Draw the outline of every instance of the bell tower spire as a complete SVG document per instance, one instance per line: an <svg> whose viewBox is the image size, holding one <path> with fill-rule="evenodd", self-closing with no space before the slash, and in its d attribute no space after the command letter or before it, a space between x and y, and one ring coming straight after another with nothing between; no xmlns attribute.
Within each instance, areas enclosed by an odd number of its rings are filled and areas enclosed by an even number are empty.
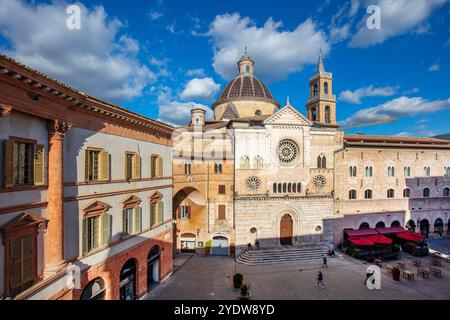
<svg viewBox="0 0 450 320"><path fill-rule="evenodd" d="M333 82L332 73L325 71L323 59L322 50L320 50L315 74L309 79L310 95L306 105L308 118L312 121L318 123L323 126L332 127L338 127L336 120L336 97L332 91L332 84Z"/></svg>

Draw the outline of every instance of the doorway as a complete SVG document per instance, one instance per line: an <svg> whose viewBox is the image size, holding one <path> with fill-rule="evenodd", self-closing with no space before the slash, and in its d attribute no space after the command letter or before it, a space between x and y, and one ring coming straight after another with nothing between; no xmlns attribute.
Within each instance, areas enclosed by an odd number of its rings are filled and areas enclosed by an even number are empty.
<svg viewBox="0 0 450 320"><path fill-rule="evenodd" d="M282 218L280 222L280 244L283 245L292 245L293 227L293 222L291 217L289 214L285 214Z"/></svg>

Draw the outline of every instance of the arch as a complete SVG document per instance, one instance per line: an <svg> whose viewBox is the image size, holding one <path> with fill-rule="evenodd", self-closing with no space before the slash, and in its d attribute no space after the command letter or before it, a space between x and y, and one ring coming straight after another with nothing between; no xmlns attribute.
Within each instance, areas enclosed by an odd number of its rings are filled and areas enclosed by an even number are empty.
<svg viewBox="0 0 450 320"><path fill-rule="evenodd" d="M137 267L137 262L135 258L131 258L124 264L121 270L119 275L120 291L120 300L135 300L137 297L137 292L136 288L137 280L136 282L137 273L136 275Z"/></svg>
<svg viewBox="0 0 450 320"><path fill-rule="evenodd" d="M300 193L301 193L301 183L297 183L297 192Z"/></svg>
<svg viewBox="0 0 450 320"><path fill-rule="evenodd" d="M282 217L280 221L280 244L283 245L292 245L293 241L292 242L293 234L293 221L291 215L290 215L286 213Z"/></svg>
<svg viewBox="0 0 450 320"><path fill-rule="evenodd" d="M286 193L287 191L287 184L285 183L283 183L283 193Z"/></svg>
<svg viewBox="0 0 450 320"><path fill-rule="evenodd" d="M196 251L196 234L191 232L185 232L180 235L180 240L181 244L180 251L183 253L195 253Z"/></svg>
<svg viewBox="0 0 450 320"><path fill-rule="evenodd" d="M397 220L396 220L391 223L391 227L401 227L401 223Z"/></svg>
<svg viewBox="0 0 450 320"><path fill-rule="evenodd" d="M449 197L450 195L450 189L447 187L446 186L443 190L443 196L445 197Z"/></svg>
<svg viewBox="0 0 450 320"><path fill-rule="evenodd" d="M427 187L423 189L423 197L430 197L430 189Z"/></svg>
<svg viewBox="0 0 450 320"><path fill-rule="evenodd" d="M317 160L317 168L321 169L325 169L326 167L326 158L324 154L322 153L318 155Z"/></svg>
<svg viewBox="0 0 450 320"><path fill-rule="evenodd" d="M317 121L317 110L314 106L311 110L311 120L313 121Z"/></svg>
<svg viewBox="0 0 450 320"><path fill-rule="evenodd" d="M278 185L278 193L282 193L282 185L280 182Z"/></svg>
<svg viewBox="0 0 450 320"><path fill-rule="evenodd" d="M277 193L277 184L275 183L273 183L273 193Z"/></svg>
<svg viewBox="0 0 450 320"><path fill-rule="evenodd" d="M292 186L293 192L293 193L297 193L297 184L295 183L294 182Z"/></svg>
<svg viewBox="0 0 450 320"><path fill-rule="evenodd" d="M372 177L373 175L373 167L371 166L366 166L365 169L365 176L368 177Z"/></svg>
<svg viewBox="0 0 450 320"><path fill-rule="evenodd" d="M441 237L444 230L444 224L442 219L441 218L437 218L434 223L434 233L436 233L440 235Z"/></svg>
<svg viewBox="0 0 450 320"><path fill-rule="evenodd" d="M357 191L353 189L351 190L349 190L349 199L352 199L353 200L357 198Z"/></svg>
<svg viewBox="0 0 450 320"><path fill-rule="evenodd" d="M349 169L349 176L352 177L356 177L357 175L357 167L355 166L350 166Z"/></svg>
<svg viewBox="0 0 450 320"><path fill-rule="evenodd" d="M250 169L250 161L248 156L242 156L240 159L240 169Z"/></svg>
<svg viewBox="0 0 450 320"><path fill-rule="evenodd" d="M212 240L211 254L214 255L219 255L228 256L229 254L229 241L228 237L222 234L215 234L217 235L213 235Z"/></svg>
<svg viewBox="0 0 450 320"><path fill-rule="evenodd" d="M81 295L80 300L104 300L105 298L105 291L106 293L104 281L101 277L99 277L89 282L85 287Z"/></svg>
<svg viewBox="0 0 450 320"><path fill-rule="evenodd" d="M405 177L409 177L410 175L410 168L409 166L405 166L404 169L404 175Z"/></svg>
<svg viewBox="0 0 450 320"><path fill-rule="evenodd" d="M313 95L314 97L318 96L318 86L319 85L315 84L313 86Z"/></svg>
<svg viewBox="0 0 450 320"><path fill-rule="evenodd" d="M430 177L431 172L430 167L426 166L428 167L424 167L424 176L428 177L429 175Z"/></svg>
<svg viewBox="0 0 450 320"><path fill-rule="evenodd" d="M258 109L258 110L255 111L255 116L260 117L258 116L262 116L262 111Z"/></svg>
<svg viewBox="0 0 450 320"><path fill-rule="evenodd" d="M263 169L264 166L263 159L260 155L257 155L254 159L254 168L259 169Z"/></svg>
<svg viewBox="0 0 450 320"><path fill-rule="evenodd" d="M327 94L329 93L328 82L324 82L324 93Z"/></svg>
<svg viewBox="0 0 450 320"><path fill-rule="evenodd" d="M369 223L365 222L364 222L360 224L359 229L370 229L370 227Z"/></svg>
<svg viewBox="0 0 450 320"><path fill-rule="evenodd" d="M364 193L364 198L367 199L372 199L372 190L370 189L366 189Z"/></svg>
<svg viewBox="0 0 450 320"><path fill-rule="evenodd" d="M428 238L429 232L429 225L430 225L428 220L427 219L423 219L421 220L420 221L420 233L426 237L427 238Z"/></svg>
<svg viewBox="0 0 450 320"><path fill-rule="evenodd" d="M384 228L386 227L384 222L383 221L379 221L375 226L375 228L380 229Z"/></svg>
<svg viewBox="0 0 450 320"><path fill-rule="evenodd" d="M291 193L292 191L292 184L290 183L288 183L288 193Z"/></svg>
<svg viewBox="0 0 450 320"><path fill-rule="evenodd" d="M406 224L406 228L407 228L409 232L415 232L416 225L414 221L415 220L410 219Z"/></svg>
<svg viewBox="0 0 450 320"><path fill-rule="evenodd" d="M403 197L405 198L409 198L410 196L410 190L409 188L405 188L403 191Z"/></svg>
<svg viewBox="0 0 450 320"><path fill-rule="evenodd" d="M160 258L161 250L159 246L157 245L153 245L149 251L147 257L147 294L155 285L155 284L159 282L160 276Z"/></svg>
<svg viewBox="0 0 450 320"><path fill-rule="evenodd" d="M325 108L325 123L329 124L330 122L331 124L331 113L330 109L331 110L329 106L327 105Z"/></svg>
<svg viewBox="0 0 450 320"><path fill-rule="evenodd" d="M395 193L394 189L391 188L387 190L387 198L393 198L395 197Z"/></svg>

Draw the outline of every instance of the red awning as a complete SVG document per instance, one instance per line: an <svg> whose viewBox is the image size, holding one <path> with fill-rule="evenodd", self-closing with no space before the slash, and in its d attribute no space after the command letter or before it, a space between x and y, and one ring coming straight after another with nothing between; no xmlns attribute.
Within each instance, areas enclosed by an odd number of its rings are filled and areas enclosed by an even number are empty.
<svg viewBox="0 0 450 320"><path fill-rule="evenodd" d="M345 230L345 233L350 237L358 237L372 235L376 235L378 234L376 230L374 229L361 229L357 230Z"/></svg>
<svg viewBox="0 0 450 320"><path fill-rule="evenodd" d="M383 244L390 245L393 241L393 240L389 238L382 235L370 235L363 238L365 239L376 244Z"/></svg>
<svg viewBox="0 0 450 320"><path fill-rule="evenodd" d="M350 237L346 240L350 240L349 241L356 245L363 246L373 246L374 244L374 243L370 241L365 238L358 238Z"/></svg>
<svg viewBox="0 0 450 320"><path fill-rule="evenodd" d="M401 233L396 233L396 236L402 239L410 241L417 241L425 239L423 235L419 233L405 232L399 232Z"/></svg>
<svg viewBox="0 0 450 320"><path fill-rule="evenodd" d="M390 227L388 228L377 228L376 231L381 234L391 234L403 232L406 232L407 230L401 227Z"/></svg>

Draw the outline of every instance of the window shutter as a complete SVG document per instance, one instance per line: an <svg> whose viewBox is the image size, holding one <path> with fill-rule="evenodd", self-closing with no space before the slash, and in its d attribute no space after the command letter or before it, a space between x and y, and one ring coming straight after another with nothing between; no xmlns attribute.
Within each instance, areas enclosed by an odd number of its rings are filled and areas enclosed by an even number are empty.
<svg viewBox="0 0 450 320"><path fill-rule="evenodd" d="M158 156L158 176L161 177L163 176L163 160L161 156Z"/></svg>
<svg viewBox="0 0 450 320"><path fill-rule="evenodd" d="M219 212L218 219L223 220L225 220L225 205L219 205Z"/></svg>
<svg viewBox="0 0 450 320"><path fill-rule="evenodd" d="M88 235L87 233L88 229L87 225L88 221L87 217L82 220L82 255L84 255L87 253L88 249Z"/></svg>
<svg viewBox="0 0 450 320"><path fill-rule="evenodd" d="M164 203L161 201L159 201L158 204L158 222L159 224L163 223L164 219Z"/></svg>
<svg viewBox="0 0 450 320"><path fill-rule="evenodd" d="M104 246L108 245L110 238L110 224L111 216L108 214L104 214L102 218L102 246Z"/></svg>
<svg viewBox="0 0 450 320"><path fill-rule="evenodd" d="M33 279L33 239L31 235L29 235L22 238L23 249L22 256L23 261L22 264L23 268L22 269L22 285L30 283Z"/></svg>
<svg viewBox="0 0 450 320"><path fill-rule="evenodd" d="M135 155L135 174L134 178L140 178L141 176L141 157L137 155Z"/></svg>
<svg viewBox="0 0 450 320"><path fill-rule="evenodd" d="M100 175L100 179L103 181L109 181L110 179L110 171L109 156L109 152L103 150L103 151L100 152L101 170Z"/></svg>
<svg viewBox="0 0 450 320"><path fill-rule="evenodd" d="M45 168L45 152L44 145L35 145L34 166L34 185L44 185L44 180L45 180L44 176Z"/></svg>
<svg viewBox="0 0 450 320"><path fill-rule="evenodd" d="M189 206L187 206L188 218L189 219L191 219L191 207Z"/></svg>
<svg viewBox="0 0 450 320"><path fill-rule="evenodd" d="M181 206L179 206L177 210L177 215L176 213L177 219L181 219Z"/></svg>
<svg viewBox="0 0 450 320"><path fill-rule="evenodd" d="M7 187L12 187L14 184L14 175L13 170L14 166L13 153L13 148L14 142L11 140L4 140L4 186Z"/></svg>
<svg viewBox="0 0 450 320"><path fill-rule="evenodd" d="M89 180L89 150L86 149L85 152L85 181L88 182Z"/></svg>
<svg viewBox="0 0 450 320"><path fill-rule="evenodd" d="M12 292L16 292L21 286L21 264L22 262L21 257L21 238L15 239L11 241L10 248L10 287Z"/></svg>
<svg viewBox="0 0 450 320"><path fill-rule="evenodd" d="M125 210L123 210L122 215L122 233L123 235L127 235L129 230L127 230L127 218L126 220L127 211Z"/></svg>
<svg viewBox="0 0 450 320"><path fill-rule="evenodd" d="M142 229L142 208L139 206L138 205L135 209L135 233L141 233Z"/></svg>

